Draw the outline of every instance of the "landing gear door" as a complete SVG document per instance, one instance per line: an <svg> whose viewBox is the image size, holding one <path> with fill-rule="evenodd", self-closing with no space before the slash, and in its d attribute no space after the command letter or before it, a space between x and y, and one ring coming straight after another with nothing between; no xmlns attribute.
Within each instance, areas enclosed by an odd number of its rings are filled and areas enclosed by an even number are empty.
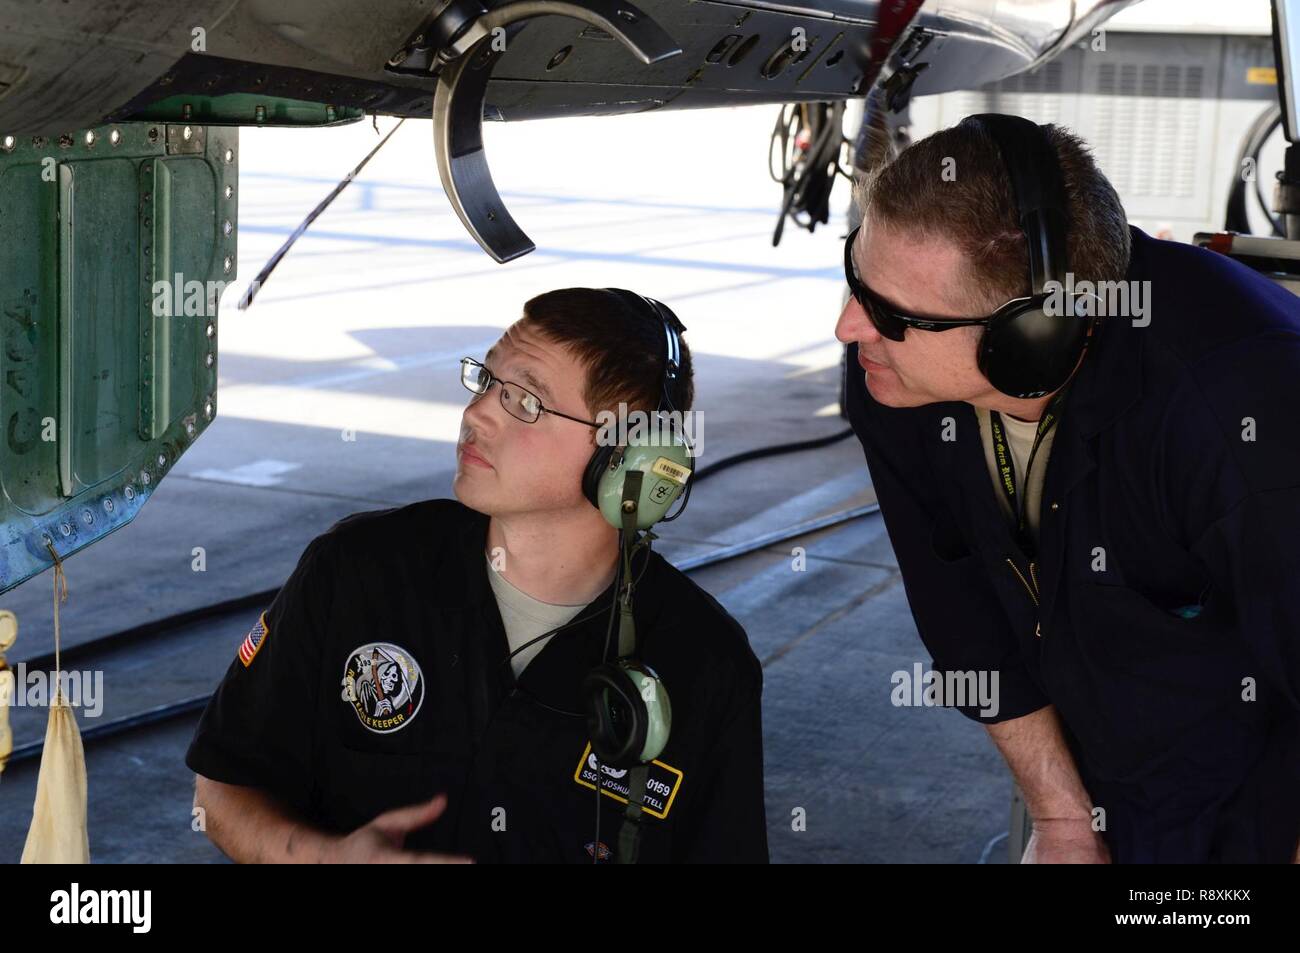
<svg viewBox="0 0 1300 953"><path fill-rule="evenodd" d="M216 416L217 308L224 287L236 277L237 173L238 129L132 121L57 136L0 138L0 593L52 565L51 547L62 559L131 521L173 464Z"/></svg>

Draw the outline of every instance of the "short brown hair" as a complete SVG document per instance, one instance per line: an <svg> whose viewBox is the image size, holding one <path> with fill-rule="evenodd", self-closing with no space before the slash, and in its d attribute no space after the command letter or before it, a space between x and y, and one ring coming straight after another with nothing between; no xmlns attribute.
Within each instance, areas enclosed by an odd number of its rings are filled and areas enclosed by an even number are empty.
<svg viewBox="0 0 1300 953"><path fill-rule="evenodd" d="M929 238L940 238L956 245L966 259L972 281L971 305L988 312L1010 299L1029 294L1028 248L1019 223L1009 177L995 141L976 123L961 123L917 141L891 161L863 174L854 185L854 199L864 219ZM1119 281L1127 272L1131 242L1126 215L1117 193L1099 169L1084 141L1056 124L1043 127L1059 158L1065 192L1068 269L1078 281Z"/></svg>
<svg viewBox="0 0 1300 953"><path fill-rule="evenodd" d="M600 288L565 288L538 295L524 304L523 324L549 340L566 348L587 368L587 380L583 390L584 399L593 416L604 410L617 411L619 402L626 402L628 410L654 411L660 404L667 341L662 321L652 313L627 303L621 296ZM693 401L693 370L690 352L683 338L681 348L680 375L674 398L674 410L689 411Z"/></svg>

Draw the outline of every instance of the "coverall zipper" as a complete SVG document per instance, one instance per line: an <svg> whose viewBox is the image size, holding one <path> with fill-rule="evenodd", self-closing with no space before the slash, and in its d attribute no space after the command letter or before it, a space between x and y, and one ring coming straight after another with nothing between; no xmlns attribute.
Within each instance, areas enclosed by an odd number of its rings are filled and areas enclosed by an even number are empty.
<svg viewBox="0 0 1300 953"><path fill-rule="evenodd" d="M1034 581L1032 586L1009 556L1005 559L1027 590L1036 608L1039 607L1038 588L1034 562L1030 560L1029 567L1030 578ZM1035 635L1041 638L1041 623L1036 623Z"/></svg>

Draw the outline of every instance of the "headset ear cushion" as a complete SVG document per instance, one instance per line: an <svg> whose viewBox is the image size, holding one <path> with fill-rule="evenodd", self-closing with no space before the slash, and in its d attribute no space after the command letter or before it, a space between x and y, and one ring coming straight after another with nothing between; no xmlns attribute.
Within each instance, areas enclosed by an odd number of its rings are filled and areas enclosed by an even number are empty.
<svg viewBox="0 0 1300 953"><path fill-rule="evenodd" d="M639 757L647 742L647 711L634 680L627 670L615 663L605 663L590 672L584 679L581 687L590 741L594 750L602 762L616 768L628 768L640 762ZM615 706L622 717L623 723L616 723Z"/></svg>
<svg viewBox="0 0 1300 953"><path fill-rule="evenodd" d="M585 496L590 503L599 509L597 493L601 477L608 466L610 459L617 448L611 444L597 447L589 460L582 479L582 489Z"/></svg>
<svg viewBox="0 0 1300 953"><path fill-rule="evenodd" d="M1091 318L1047 313L1039 303L1035 302L1001 316L987 326L980 340L977 360L979 369L997 391L1014 397L1031 398L1055 391L1066 382L1077 364L1087 340Z"/></svg>

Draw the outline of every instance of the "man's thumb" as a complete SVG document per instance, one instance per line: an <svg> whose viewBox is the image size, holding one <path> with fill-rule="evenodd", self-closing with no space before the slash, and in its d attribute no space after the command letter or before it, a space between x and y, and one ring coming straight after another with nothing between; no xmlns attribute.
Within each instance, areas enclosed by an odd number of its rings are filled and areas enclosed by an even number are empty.
<svg viewBox="0 0 1300 953"><path fill-rule="evenodd" d="M372 823L376 827L387 834L405 833L430 824L440 816L445 809L447 801L445 794L440 793L428 801L393 809L377 816Z"/></svg>

